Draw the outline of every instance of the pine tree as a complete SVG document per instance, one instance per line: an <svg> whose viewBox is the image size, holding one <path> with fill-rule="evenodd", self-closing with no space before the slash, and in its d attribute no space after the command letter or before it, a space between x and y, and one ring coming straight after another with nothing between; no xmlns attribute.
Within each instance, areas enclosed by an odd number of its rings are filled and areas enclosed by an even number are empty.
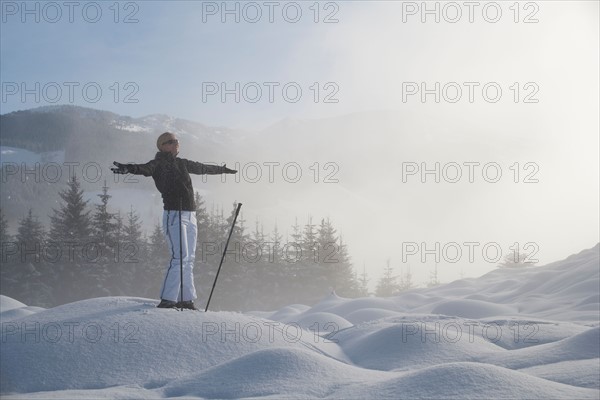
<svg viewBox="0 0 600 400"><path fill-rule="evenodd" d="M427 285L427 287L432 287L437 286L440 284L438 276L438 264L436 261L435 265L434 270L430 272L430 279Z"/></svg>
<svg viewBox="0 0 600 400"><path fill-rule="evenodd" d="M302 235L298 221L297 216L295 219L295 223L292 227L292 232L291 236L292 238L292 242L288 242L288 260L292 260L292 258L295 262L299 262L303 259L302 252Z"/></svg>
<svg viewBox="0 0 600 400"><path fill-rule="evenodd" d="M336 269L336 273L334 283L339 289L338 294L349 297L357 297L359 294L359 287L348 250L347 246L343 240L343 236L340 234L339 243L339 262Z"/></svg>
<svg viewBox="0 0 600 400"><path fill-rule="evenodd" d="M361 297L365 297L369 296L368 282L369 282L368 276L366 272L366 267L363 263L363 271L359 278L358 279L358 296Z"/></svg>
<svg viewBox="0 0 600 400"><path fill-rule="evenodd" d="M201 266L203 272L202 276L195 275L195 282L198 293L208 296L211 289L212 283L216 274L222 251L222 247L225 241L225 222L221 211L220 213L218 208L213 202L208 218L207 230L203 232L199 229L198 234L199 240L198 244L199 250L197 253L200 257L197 264Z"/></svg>
<svg viewBox="0 0 600 400"><path fill-rule="evenodd" d="M296 283L294 293L298 298L297 302L305 301L303 302L313 303L322 299L328 292L329 286L327 270L319 261L317 233L316 227L313 223L312 216L309 215L302 231L302 235L299 248L301 252L300 261L292 265L295 271Z"/></svg>
<svg viewBox="0 0 600 400"><path fill-rule="evenodd" d="M205 202L199 192L195 192L194 198L196 206L196 217L198 230L205 232L209 228L210 218L205 207Z"/></svg>
<svg viewBox="0 0 600 400"><path fill-rule="evenodd" d="M97 195L101 200L100 204L95 205L96 209L92 219L94 235L98 243L105 249L115 241L115 233L117 229L117 224L115 221L115 214L108 212L108 201L112 196L107 194L109 188L107 185L105 180L102 189L102 194Z"/></svg>
<svg viewBox="0 0 600 400"><path fill-rule="evenodd" d="M269 257L269 262L275 265L281 265L284 258L282 253L283 249L283 237L279 232L277 224L275 224L273 231L270 236L269 241L270 247L268 255Z"/></svg>
<svg viewBox="0 0 600 400"><path fill-rule="evenodd" d="M1 264L0 271L2 274L2 276L7 276L8 270L8 265L13 257L11 254L13 250L9 251L5 251L11 247L16 249L16 243L12 243L12 238L8 232L8 222L4 215L3 211L0 207L0 256Z"/></svg>
<svg viewBox="0 0 600 400"><path fill-rule="evenodd" d="M83 191L77 177L73 176L66 189L58 193L64 203L58 210L54 209L54 214L51 218L51 237L53 241L79 244L84 243L90 238L91 228L91 223L90 212L86 210L88 202L83 200Z"/></svg>
<svg viewBox="0 0 600 400"><path fill-rule="evenodd" d="M410 265L408 265L405 272L401 270L400 282L399 287L399 291L404 291L409 290L415 287L412 280L412 274L410 270Z"/></svg>
<svg viewBox="0 0 600 400"><path fill-rule="evenodd" d="M43 257L46 236L43 225L39 222L38 217L33 215L32 209L29 209L28 215L19 222L18 232L16 238L20 250L19 252L21 256L17 263L17 268L13 272L13 276L17 281L16 283L21 296L26 296L27 299L34 304L47 304L53 302L52 288L57 286L54 275L49 268L45 257Z"/></svg>
<svg viewBox="0 0 600 400"><path fill-rule="evenodd" d="M241 261L246 274L243 285L246 293L246 298L245 307L252 309L258 309L263 306L264 286L272 287L269 281L268 266L263 257L263 252L265 245L265 239L264 228L257 218L255 222L255 227L248 241L244 243L241 249Z"/></svg>
<svg viewBox="0 0 600 400"><path fill-rule="evenodd" d="M211 308L216 309L240 310L245 307L248 300L249 285L245 284L248 279L247 267L241 256L241 250L246 242L247 238L244 228L245 227L243 214L240 214L234 227L227 251L226 257L223 263L221 272L218 279L218 285L220 289L215 291L213 300L211 300ZM223 249L227 240L233 221L238 203L233 203L233 207L229 216L221 226L224 233L222 242L220 248ZM217 272L215 267L214 273L208 280L212 283Z"/></svg>
<svg viewBox="0 0 600 400"><path fill-rule="evenodd" d="M260 222L259 223L258 217L255 222L255 229L252 233L251 237L252 241L263 244L265 240L264 227Z"/></svg>
<svg viewBox="0 0 600 400"><path fill-rule="evenodd" d="M124 234L123 238L126 242L131 243L142 243L142 235L140 218L138 214L134 210L133 205L130 206L130 211L127 215L127 225L124 226Z"/></svg>
<svg viewBox="0 0 600 400"><path fill-rule="evenodd" d="M11 241L11 237L8 233L8 223L7 219L6 219L2 209L0 207L0 244L2 243L6 243Z"/></svg>
<svg viewBox="0 0 600 400"><path fill-rule="evenodd" d="M146 253L145 266L141 272L146 278L147 285L143 290L142 296L152 298L158 296L159 291L162 284L162 278L168 268L168 264L170 260L168 244L163 231L161 222L157 220L149 240L149 248Z"/></svg>
<svg viewBox="0 0 600 400"><path fill-rule="evenodd" d="M23 280L20 276L20 270L19 266L20 258L18 254L18 245L8 233L8 223L5 217L2 209L0 209L0 281L2 284L2 294L18 299L22 295L20 284Z"/></svg>
<svg viewBox="0 0 600 400"><path fill-rule="evenodd" d="M321 286L317 292L326 293L329 288L333 288L338 294L348 295L347 290L345 271L345 260L342 260L341 250L336 235L336 231L333 227L329 219L322 219L317 232L318 272L324 277L320 280Z"/></svg>
<svg viewBox="0 0 600 400"><path fill-rule="evenodd" d="M262 292L262 309L276 309L288 304L285 300L288 293L287 287L289 280L287 274L283 250L283 238L279 231L276 223L269 237L267 247L265 245L263 259L264 259L265 273L263 279L265 283L271 290Z"/></svg>
<svg viewBox="0 0 600 400"><path fill-rule="evenodd" d="M215 233L215 238L217 242L224 244L227 239L227 236L229 231L229 227L225 218L223 209L222 207L220 211L217 207L213 222ZM239 230L239 224L238 227Z"/></svg>
<svg viewBox="0 0 600 400"><path fill-rule="evenodd" d="M24 257L32 253L35 257L35 263L38 264L41 262L41 250L45 242L45 232L43 226L39 221L38 218L33 216L32 208L30 208L27 216L20 221L16 240L21 250L20 252L21 256L21 261L25 262Z"/></svg>
<svg viewBox="0 0 600 400"><path fill-rule="evenodd" d="M61 258L52 266L58 281L64 289L56 300L61 303L75 301L89 296L88 281L86 260L84 254L84 246L91 240L91 222L90 211L86 210L88 201L83 201L83 192L77 179L75 175L67 182L67 189L58 193L63 201L58 210L54 208L54 213L51 217L50 237L53 245L60 249Z"/></svg>
<svg viewBox="0 0 600 400"><path fill-rule="evenodd" d="M257 218L255 222L255 228L251 235L250 242L245 245L243 249L243 255L245 260L256 267L260 270L260 266L258 265L262 263L263 254L265 250L266 237L264 233L264 228Z"/></svg>
<svg viewBox="0 0 600 400"><path fill-rule="evenodd" d="M100 204L95 204L95 211L92 217L92 227L94 242L98 249L99 255L95 261L90 273L90 282L93 282L97 291L92 294L100 296L107 296L118 293L114 277L115 275L119 275L118 257L121 243L117 241L117 229L116 214L108 212L108 202L112 196L108 194L108 187L105 180L102 189L102 194L97 195L101 200Z"/></svg>
<svg viewBox="0 0 600 400"><path fill-rule="evenodd" d="M142 256L145 252L145 242L142 236L140 217L134 210L133 205L130 205L130 212L126 214L127 222L123 229L123 240L120 247L120 270L117 275L121 283L120 285L121 293L129 295L142 295L144 290L148 285L148 276L145 274Z"/></svg>
<svg viewBox="0 0 600 400"><path fill-rule="evenodd" d="M198 227L198 239L197 264L202 270L202 275L195 274L195 280L199 293L204 293L207 297L212 285L212 283L215 276L222 253L223 246L225 242L225 222L222 212L220 213L217 206L213 203L211 207L210 213L204 211L200 208L201 214L205 214L205 221L201 221ZM204 202L196 203L202 205Z"/></svg>
<svg viewBox="0 0 600 400"><path fill-rule="evenodd" d="M336 232L329 219L322 219L317 232L318 254L319 262L326 263L337 262L338 246Z"/></svg>
<svg viewBox="0 0 600 400"><path fill-rule="evenodd" d="M317 233L315 227L312 220L312 216L309 215L303 231L301 243L302 254L302 258L308 265L313 264L318 264L318 248Z"/></svg>
<svg viewBox="0 0 600 400"><path fill-rule="evenodd" d="M125 226L120 209L114 214L114 224L113 241L107 255L111 257L108 261L107 268L108 273L103 288L111 294L109 295L122 295L126 293L123 290L125 283L123 280L124 271L122 270L127 267L124 263L125 260L129 260L132 253L132 247L126 243L125 234Z"/></svg>
<svg viewBox="0 0 600 400"><path fill-rule="evenodd" d="M393 268L390 264L390 260L388 259L385 267L383 276L379 280L377 285L375 294L379 297L387 297L392 296L399 291L399 286L396 280L397 278L394 274Z"/></svg>
<svg viewBox="0 0 600 400"><path fill-rule="evenodd" d="M302 250L302 232L296 216L294 223L291 227L292 231L291 235L287 235L285 241L281 243L280 247L281 261L279 270L281 290L281 301L286 304L306 302L306 297L301 279L304 266Z"/></svg>
<svg viewBox="0 0 600 400"><path fill-rule="evenodd" d="M165 260L168 262L167 252L168 254L168 245L160 221L157 220L151 235L150 240L151 247L149 253L151 259L158 260Z"/></svg>
<svg viewBox="0 0 600 400"><path fill-rule="evenodd" d="M124 234L124 227L123 218L119 209L115 215L115 242L119 243L122 241Z"/></svg>

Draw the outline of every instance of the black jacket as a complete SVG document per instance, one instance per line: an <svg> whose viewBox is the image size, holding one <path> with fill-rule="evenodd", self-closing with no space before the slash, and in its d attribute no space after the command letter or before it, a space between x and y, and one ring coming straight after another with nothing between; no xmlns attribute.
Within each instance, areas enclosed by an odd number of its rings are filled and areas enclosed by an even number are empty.
<svg viewBox="0 0 600 400"><path fill-rule="evenodd" d="M157 188L161 193L165 210L178 210L181 200L181 209L185 211L196 211L196 206L194 200L194 192L191 179L189 174L221 174L230 170L224 166L208 165L193 161L176 157L170 153L164 152L158 152L153 160L145 164L127 164L128 171L133 174L148 176L152 176Z"/></svg>

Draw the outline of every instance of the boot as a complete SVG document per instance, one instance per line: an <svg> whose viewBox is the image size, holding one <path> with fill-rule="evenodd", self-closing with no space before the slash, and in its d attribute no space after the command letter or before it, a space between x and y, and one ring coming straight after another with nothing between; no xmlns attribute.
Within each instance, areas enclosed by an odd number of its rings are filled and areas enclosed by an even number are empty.
<svg viewBox="0 0 600 400"><path fill-rule="evenodd" d="M191 301L185 301L176 303L176 308L180 308L193 310L197 310L197 309L194 304L193 301L189 300Z"/></svg>
<svg viewBox="0 0 600 400"><path fill-rule="evenodd" d="M157 308L176 308L178 303L176 303L176 302L164 299L161 299L161 301L157 306Z"/></svg>

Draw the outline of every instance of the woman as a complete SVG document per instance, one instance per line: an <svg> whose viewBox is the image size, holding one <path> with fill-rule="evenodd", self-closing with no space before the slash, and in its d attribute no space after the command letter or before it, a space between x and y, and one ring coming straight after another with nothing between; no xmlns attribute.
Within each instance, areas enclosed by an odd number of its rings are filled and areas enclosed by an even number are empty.
<svg viewBox="0 0 600 400"><path fill-rule="evenodd" d="M153 177L156 186L162 196L164 206L163 217L163 228L169 247L171 258L161 290L159 308L179 308L196 309L193 302L197 298L193 276L193 270L197 237L196 210L192 182L189 174L235 174L237 171L221 166L208 165L177 157L179 150L179 142L174 133L166 132L158 137L157 144L158 151L154 159L145 164L122 164L114 161L115 167L111 168L114 173L121 174L128 173ZM183 293L180 293L180 241L183 264Z"/></svg>

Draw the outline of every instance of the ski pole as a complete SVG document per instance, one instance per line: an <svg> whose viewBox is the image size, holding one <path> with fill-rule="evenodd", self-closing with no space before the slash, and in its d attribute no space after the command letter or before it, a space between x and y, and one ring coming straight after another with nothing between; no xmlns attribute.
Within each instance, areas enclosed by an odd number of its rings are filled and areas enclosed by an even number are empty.
<svg viewBox="0 0 600 400"><path fill-rule="evenodd" d="M234 218L232 224L227 241L226 242L220 263L215 278L206 306L205 311L205 313L208 309L216 284L226 252L228 244L232 235L236 220L240 210L242 203L238 203Z"/></svg>
<svg viewBox="0 0 600 400"><path fill-rule="evenodd" d="M179 206L179 226L180 258L180 299L181 310L183 310L183 259L182 242L183 239L182 234L182 220L181 216L182 210L182 200L180 197Z"/></svg>

